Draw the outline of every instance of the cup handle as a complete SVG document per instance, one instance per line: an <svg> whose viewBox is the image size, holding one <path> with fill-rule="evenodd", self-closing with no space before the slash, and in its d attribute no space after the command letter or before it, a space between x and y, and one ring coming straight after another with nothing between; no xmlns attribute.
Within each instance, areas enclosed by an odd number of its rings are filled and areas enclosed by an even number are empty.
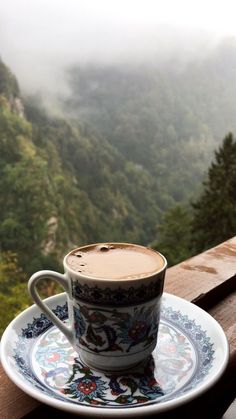
<svg viewBox="0 0 236 419"><path fill-rule="evenodd" d="M71 343L73 340L73 333L71 325L67 326L48 308L40 297L38 293L36 288L38 283L41 279L53 279L64 288L68 296L69 291L69 287L68 280L65 275L53 271L47 270L44 270L37 272L31 276L28 283L28 287L29 293L37 305L44 313L60 330L67 338Z"/></svg>

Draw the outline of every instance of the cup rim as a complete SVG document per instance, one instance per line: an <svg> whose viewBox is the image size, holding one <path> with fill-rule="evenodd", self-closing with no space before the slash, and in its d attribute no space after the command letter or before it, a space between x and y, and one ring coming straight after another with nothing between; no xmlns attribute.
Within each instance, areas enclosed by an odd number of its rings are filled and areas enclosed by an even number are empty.
<svg viewBox="0 0 236 419"><path fill-rule="evenodd" d="M93 281L97 281L107 283L123 283L123 284L128 282L132 283L144 280L153 278L158 275L165 271L167 267L167 261L164 255L158 251L148 246L144 246L142 245L125 242L102 242L98 243L94 243L87 245L80 246L69 251L65 256L63 260L63 264L65 271L77 276L79 279ZM119 279L114 279L97 277L83 274L79 272L74 271L66 262L68 256L75 251L92 246L98 246L100 245L121 245L138 247L143 249L147 249L153 252L158 254L162 259L164 263L162 267L149 275L142 277L138 277L123 279L125 278Z"/></svg>

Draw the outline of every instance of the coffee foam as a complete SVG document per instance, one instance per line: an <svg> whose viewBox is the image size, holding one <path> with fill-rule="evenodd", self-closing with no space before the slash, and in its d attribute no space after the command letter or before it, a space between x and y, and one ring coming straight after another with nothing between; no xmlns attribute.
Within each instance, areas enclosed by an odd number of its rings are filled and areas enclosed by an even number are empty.
<svg viewBox="0 0 236 419"><path fill-rule="evenodd" d="M66 258L66 263L70 269L81 274L81 275L95 278L115 280L144 278L150 276L159 271L164 267L165 261L163 257L154 250L141 246L129 244L107 243L92 245L79 248L71 252Z"/></svg>

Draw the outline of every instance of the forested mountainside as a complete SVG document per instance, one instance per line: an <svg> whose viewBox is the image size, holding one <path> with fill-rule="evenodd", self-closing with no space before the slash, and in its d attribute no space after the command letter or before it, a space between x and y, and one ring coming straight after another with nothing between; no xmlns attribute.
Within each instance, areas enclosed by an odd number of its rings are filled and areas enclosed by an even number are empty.
<svg viewBox="0 0 236 419"><path fill-rule="evenodd" d="M160 193L157 182L146 169L124 158L121 153L103 138L98 138L77 123L49 117L44 111L37 108L33 102L25 104L20 95L17 82L5 65L1 62L0 83L0 147L1 151L0 176L0 236L1 252L11 251L17 255L21 267L28 273L40 268L54 266L59 257L72 247L86 243L112 240L145 243L152 240L160 214L160 204L165 200L160 198Z"/></svg>
<svg viewBox="0 0 236 419"><path fill-rule="evenodd" d="M123 156L147 169L158 182L161 189L161 197L165 196L169 203L186 201L195 197L204 172L211 162L214 150L227 132L236 130L236 44L233 40L224 43L205 57L181 66L174 61L160 65L126 66L100 66L75 67L68 72L71 94L64 104L64 112L90 124L104 138L121 152Z"/></svg>

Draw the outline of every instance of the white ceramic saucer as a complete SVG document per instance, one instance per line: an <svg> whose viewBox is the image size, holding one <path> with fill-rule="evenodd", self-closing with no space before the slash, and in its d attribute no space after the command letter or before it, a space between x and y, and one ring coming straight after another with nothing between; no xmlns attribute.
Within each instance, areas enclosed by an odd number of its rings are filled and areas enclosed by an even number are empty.
<svg viewBox="0 0 236 419"><path fill-rule="evenodd" d="M107 374L93 370L85 365L74 351L67 340L56 327L55 328L35 304L21 313L7 328L2 338L1 351L1 361L6 372L12 381L28 394L44 403L71 413L96 417L136 417L167 411L187 402L203 393L217 381L223 372L227 364L229 353L227 340L221 327L210 315L196 306L176 296L164 294L157 346L152 355L145 363L128 372L119 375ZM65 294L60 294L45 300L50 308L62 319L67 320L67 306Z"/></svg>

